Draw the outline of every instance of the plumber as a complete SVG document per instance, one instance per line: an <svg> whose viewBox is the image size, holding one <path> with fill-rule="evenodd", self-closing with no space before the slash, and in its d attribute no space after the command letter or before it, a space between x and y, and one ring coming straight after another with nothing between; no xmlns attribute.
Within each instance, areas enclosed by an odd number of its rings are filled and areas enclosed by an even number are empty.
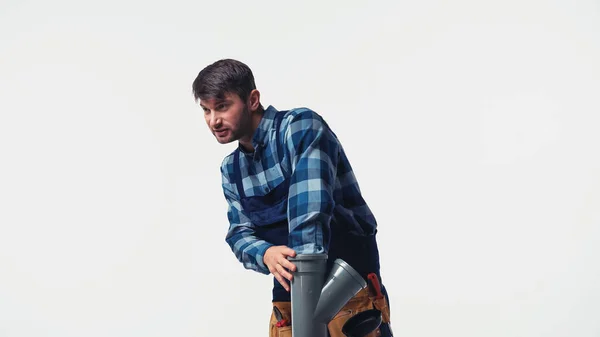
<svg viewBox="0 0 600 337"><path fill-rule="evenodd" d="M327 275L336 257L344 260L367 280L367 274L374 273L378 276L385 300L374 301L368 287L357 293L327 325L331 337L342 337L342 326L353 314L375 308L383 312L383 317L389 317L389 298L381 280L379 257L376 238L377 224L374 216L361 194L358 183L340 141L321 115L307 108L297 108L281 111L270 105L263 108L251 69L244 63L231 59L221 59L203 68L192 83L193 97L202 109L208 128L221 145L237 141L239 146L221 162L222 191L228 204L227 216L230 224L225 240L245 268L267 275L273 274L272 302L286 320L291 320L290 283L296 267L288 258L301 254L328 254ZM270 337L291 336L290 326L278 326L275 310L271 312ZM368 336L385 336L390 334L385 328L385 319L383 325Z"/></svg>

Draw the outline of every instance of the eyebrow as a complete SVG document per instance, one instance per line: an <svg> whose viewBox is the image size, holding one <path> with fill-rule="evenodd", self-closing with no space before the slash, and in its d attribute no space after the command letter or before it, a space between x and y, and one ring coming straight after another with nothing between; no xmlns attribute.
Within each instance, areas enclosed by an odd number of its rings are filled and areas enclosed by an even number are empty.
<svg viewBox="0 0 600 337"><path fill-rule="evenodd" d="M231 103L231 100L229 99L223 98L225 99L215 99L214 105L217 105L225 103ZM207 108L202 103L198 104L203 108Z"/></svg>

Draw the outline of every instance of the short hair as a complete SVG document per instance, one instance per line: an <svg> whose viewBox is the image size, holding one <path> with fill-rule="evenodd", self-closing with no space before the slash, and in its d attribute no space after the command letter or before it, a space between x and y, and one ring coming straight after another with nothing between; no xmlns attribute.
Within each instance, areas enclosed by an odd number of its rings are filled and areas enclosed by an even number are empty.
<svg viewBox="0 0 600 337"><path fill-rule="evenodd" d="M256 89L253 73L247 65L237 60L231 59L221 59L207 66L199 72L192 85L193 94L196 101L204 99L223 99L226 93L233 93L238 95L242 101L246 101L252 90Z"/></svg>

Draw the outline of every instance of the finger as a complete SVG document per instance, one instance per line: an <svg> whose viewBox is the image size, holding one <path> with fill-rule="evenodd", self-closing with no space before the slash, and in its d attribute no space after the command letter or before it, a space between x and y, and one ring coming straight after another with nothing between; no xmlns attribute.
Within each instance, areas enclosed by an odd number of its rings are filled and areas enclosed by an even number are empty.
<svg viewBox="0 0 600 337"><path fill-rule="evenodd" d="M278 273L273 273L273 274L278 281L283 287L286 291L289 291L289 287L287 283L282 276Z"/></svg>
<svg viewBox="0 0 600 337"><path fill-rule="evenodd" d="M296 271L296 266L290 261L284 258L280 261L280 265L281 265L289 270L293 272Z"/></svg>
<svg viewBox="0 0 600 337"><path fill-rule="evenodd" d="M292 249L286 246L285 245L281 252L285 255L288 256L294 257L296 256L296 252Z"/></svg>
<svg viewBox="0 0 600 337"><path fill-rule="evenodd" d="M284 269L282 265L278 265L276 266L278 273L287 279L291 281L292 279L292 275Z"/></svg>

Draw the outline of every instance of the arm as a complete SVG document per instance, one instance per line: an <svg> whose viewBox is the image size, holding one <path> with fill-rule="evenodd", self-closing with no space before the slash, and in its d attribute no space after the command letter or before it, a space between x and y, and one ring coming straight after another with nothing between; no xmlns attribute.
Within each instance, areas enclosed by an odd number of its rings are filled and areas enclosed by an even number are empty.
<svg viewBox="0 0 600 337"><path fill-rule="evenodd" d="M335 183L340 147L336 138L319 116L307 109L294 116L285 132L284 145L289 154L291 173L288 201L288 213L290 236L290 247L298 254L310 254L327 253L330 233L330 223L334 206L333 192Z"/></svg>
<svg viewBox="0 0 600 337"><path fill-rule="evenodd" d="M228 204L227 214L230 225L226 237L226 241L236 257L243 265L247 269L253 270L268 275L270 272L263 260L266 250L273 245L254 236L254 226L249 219L244 213L238 195L231 190L231 184L228 175L221 166L222 182L222 186L224 194Z"/></svg>

